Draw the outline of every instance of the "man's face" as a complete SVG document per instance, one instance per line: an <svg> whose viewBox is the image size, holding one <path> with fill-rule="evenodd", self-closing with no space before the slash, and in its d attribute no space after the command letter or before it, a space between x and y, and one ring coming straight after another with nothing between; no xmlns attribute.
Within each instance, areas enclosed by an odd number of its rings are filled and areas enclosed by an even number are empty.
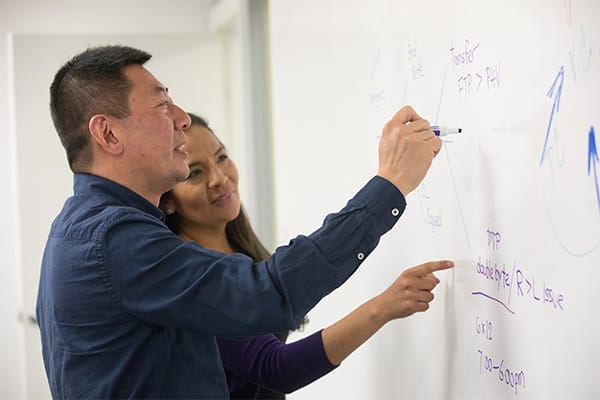
<svg viewBox="0 0 600 400"><path fill-rule="evenodd" d="M123 141L124 147L124 152L121 160L135 176L135 190L143 195L158 196L169 189L176 183L186 178L189 172L187 161L187 154L182 148L186 140L183 129L190 124L190 119L187 113L179 107L175 105L169 95L166 87L141 65L129 65L123 69L124 75L131 81L133 85L129 98L130 115L125 119L117 121L116 126L119 139Z"/></svg>

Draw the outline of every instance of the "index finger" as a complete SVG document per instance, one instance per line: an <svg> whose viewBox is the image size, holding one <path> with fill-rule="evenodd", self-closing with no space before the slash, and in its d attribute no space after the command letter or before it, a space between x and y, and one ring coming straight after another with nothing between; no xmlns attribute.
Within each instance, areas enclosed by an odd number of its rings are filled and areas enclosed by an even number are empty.
<svg viewBox="0 0 600 400"><path fill-rule="evenodd" d="M403 107L393 116L391 120L399 123L404 124L418 120L422 119L420 115L416 113L416 112L412 107L407 105Z"/></svg>
<svg viewBox="0 0 600 400"><path fill-rule="evenodd" d="M453 267L454 265L453 261L449 260L441 260L439 261L431 261L411 268L410 271L413 274L420 277L423 277L436 271L448 269Z"/></svg>

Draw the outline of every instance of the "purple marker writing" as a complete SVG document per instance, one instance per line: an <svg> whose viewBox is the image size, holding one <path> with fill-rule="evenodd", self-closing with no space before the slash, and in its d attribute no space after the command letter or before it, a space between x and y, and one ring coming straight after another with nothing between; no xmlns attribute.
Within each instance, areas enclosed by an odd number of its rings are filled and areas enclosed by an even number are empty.
<svg viewBox="0 0 600 400"><path fill-rule="evenodd" d="M462 128L455 128L433 125L435 126L431 126L431 128L436 136L445 136L449 134L457 134L462 132Z"/></svg>

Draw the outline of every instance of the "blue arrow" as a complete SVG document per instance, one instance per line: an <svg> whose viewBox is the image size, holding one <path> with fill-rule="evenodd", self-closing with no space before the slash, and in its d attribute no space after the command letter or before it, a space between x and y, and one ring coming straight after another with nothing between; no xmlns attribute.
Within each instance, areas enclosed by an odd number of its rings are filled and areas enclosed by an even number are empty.
<svg viewBox="0 0 600 400"><path fill-rule="evenodd" d="M548 124L542 153L540 163L540 167L543 163L544 159L546 153L547 145L555 111L558 112L559 108L560 99L564 80L564 66L561 66L559 71L546 96L551 98L554 94L556 88L556 94L554 100L553 105Z"/></svg>
<svg viewBox="0 0 600 400"><path fill-rule="evenodd" d="M597 173L596 164L600 162L597 150L595 139L595 134L594 127L591 125L588 138L588 176L590 175L593 167L594 182L596 191L598 206L600 212L600 190Z"/></svg>

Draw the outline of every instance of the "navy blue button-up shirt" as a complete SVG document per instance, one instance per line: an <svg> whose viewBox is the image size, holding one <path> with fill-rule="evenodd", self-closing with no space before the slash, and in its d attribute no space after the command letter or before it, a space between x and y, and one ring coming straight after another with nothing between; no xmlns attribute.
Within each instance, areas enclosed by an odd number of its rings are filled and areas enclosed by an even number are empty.
<svg viewBox="0 0 600 400"><path fill-rule="evenodd" d="M68 199L52 225L43 257L37 303L37 315L41 331L43 356L52 396L58 398L228 398L228 390L214 336L237 337L293 329L320 299L343 283L357 268L363 259L358 254L368 255L376 246L380 237L393 226L405 208L405 199L395 187L382 178L373 177L340 212L328 216L321 228L308 236L299 236L277 250L269 260L257 264L243 254L226 255L180 239L165 226L162 211L134 192L110 180L87 174L76 174L74 178L74 195Z"/></svg>

